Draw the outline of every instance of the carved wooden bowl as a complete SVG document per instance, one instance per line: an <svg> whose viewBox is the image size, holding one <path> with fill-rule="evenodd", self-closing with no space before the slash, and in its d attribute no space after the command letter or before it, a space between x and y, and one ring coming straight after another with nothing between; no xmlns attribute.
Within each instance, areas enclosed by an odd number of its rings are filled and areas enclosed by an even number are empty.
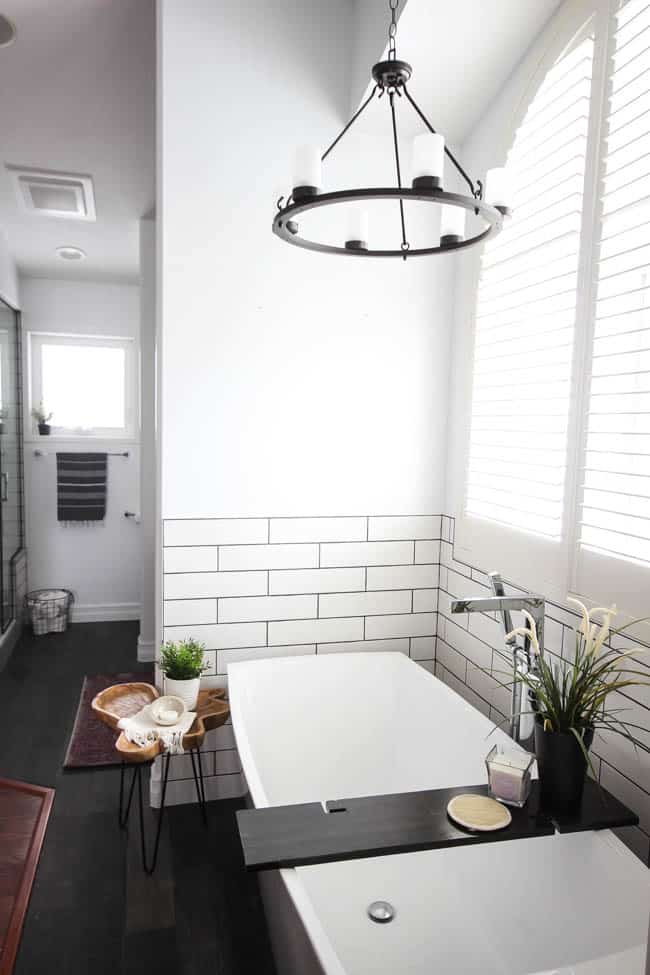
<svg viewBox="0 0 650 975"><path fill-rule="evenodd" d="M125 683L111 686L97 694L90 705L98 718L114 730L118 729L118 723L122 718L129 717L137 713L159 696L157 689L153 685L146 683Z"/></svg>
<svg viewBox="0 0 650 975"><path fill-rule="evenodd" d="M119 719L133 715L159 696L157 689L152 685L144 683L117 684L99 693L93 700L91 706L97 717L110 727L117 731ZM196 709L197 716L190 729L183 737L183 747L184 751L202 746L206 732L224 724L230 713L228 703L224 700L225 692L222 688L200 691ZM135 762L148 762L153 760L164 750L161 741L154 741L143 748L132 742L121 732L116 743L116 749L124 761Z"/></svg>

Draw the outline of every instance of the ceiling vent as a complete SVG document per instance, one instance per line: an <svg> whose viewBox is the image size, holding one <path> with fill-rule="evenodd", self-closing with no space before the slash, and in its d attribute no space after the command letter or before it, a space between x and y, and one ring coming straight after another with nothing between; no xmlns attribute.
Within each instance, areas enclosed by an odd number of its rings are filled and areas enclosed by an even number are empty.
<svg viewBox="0 0 650 975"><path fill-rule="evenodd" d="M8 165L7 168L14 182L20 206L29 213L45 216L79 220L94 221L96 217L93 185L91 176L25 168Z"/></svg>

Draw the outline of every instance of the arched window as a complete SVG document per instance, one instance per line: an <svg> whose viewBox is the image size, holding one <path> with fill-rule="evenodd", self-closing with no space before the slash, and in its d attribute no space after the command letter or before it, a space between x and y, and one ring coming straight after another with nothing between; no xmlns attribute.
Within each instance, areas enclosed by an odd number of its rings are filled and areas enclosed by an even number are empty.
<svg viewBox="0 0 650 975"><path fill-rule="evenodd" d="M587 37L553 64L529 106L507 158L507 168L513 191L513 217L501 235L487 244L482 259L476 310L471 427L465 503L466 513L557 540L562 533L579 260L594 48L593 38Z"/></svg>
<svg viewBox="0 0 650 975"><path fill-rule="evenodd" d="M460 521L461 553L476 565L498 565L514 580L561 598L571 589L598 602L615 599L632 615L646 615L650 578L650 5L647 0L595 2L589 23L548 69L516 131L507 161L514 197L513 218L502 234L487 244L481 258L474 322L470 417Z"/></svg>

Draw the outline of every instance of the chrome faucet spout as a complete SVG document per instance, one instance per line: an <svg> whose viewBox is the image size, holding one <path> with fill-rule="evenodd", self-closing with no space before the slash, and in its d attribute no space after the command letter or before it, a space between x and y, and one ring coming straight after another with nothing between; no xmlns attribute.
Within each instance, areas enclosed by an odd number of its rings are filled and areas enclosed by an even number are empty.
<svg viewBox="0 0 650 975"><path fill-rule="evenodd" d="M451 613L492 612L502 613L504 617L505 638L507 645L511 647L516 644L516 638L510 635L512 628L511 612L518 611L527 611L535 622L540 653L543 653L545 601L544 597L532 594L511 596L490 596L451 600Z"/></svg>

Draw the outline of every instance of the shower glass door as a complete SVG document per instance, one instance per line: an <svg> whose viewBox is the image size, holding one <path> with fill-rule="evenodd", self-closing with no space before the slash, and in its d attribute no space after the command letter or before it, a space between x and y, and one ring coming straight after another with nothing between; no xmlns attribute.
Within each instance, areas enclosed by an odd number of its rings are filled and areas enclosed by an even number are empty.
<svg viewBox="0 0 650 975"><path fill-rule="evenodd" d="M19 314L0 299L0 541L1 545L0 562L0 625L3 633L16 616L15 574L13 560L23 546L22 464L21 392L19 380L20 368L20 351Z"/></svg>

